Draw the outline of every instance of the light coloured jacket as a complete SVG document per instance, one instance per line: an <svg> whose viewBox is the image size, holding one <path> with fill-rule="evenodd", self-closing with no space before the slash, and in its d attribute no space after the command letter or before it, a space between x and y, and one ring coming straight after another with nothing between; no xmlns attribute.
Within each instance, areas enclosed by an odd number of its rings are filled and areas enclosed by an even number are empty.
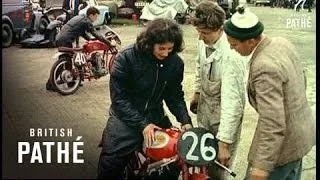
<svg viewBox="0 0 320 180"><path fill-rule="evenodd" d="M213 126L218 127L218 132L213 132L219 140L231 144L238 138L239 134L237 131L241 127L241 123L245 105L245 88L247 73L247 68L248 60L233 50L231 50L225 34L223 33L221 37L212 47L216 50L206 59L206 46L203 41L198 41L198 55L196 59L196 71L195 92L200 92L200 97L197 114L198 125L207 129L212 129Z"/></svg>
<svg viewBox="0 0 320 180"><path fill-rule="evenodd" d="M300 159L308 153L315 144L316 136L315 128L316 124L306 97L305 80L301 63L293 46L288 40L279 37L275 38L266 37L258 46L254 52L250 61L249 67L248 92L249 102L256 110L259 116L257 125L248 156L248 160L252 167L258 168L269 171L275 167L283 165L294 161Z"/></svg>

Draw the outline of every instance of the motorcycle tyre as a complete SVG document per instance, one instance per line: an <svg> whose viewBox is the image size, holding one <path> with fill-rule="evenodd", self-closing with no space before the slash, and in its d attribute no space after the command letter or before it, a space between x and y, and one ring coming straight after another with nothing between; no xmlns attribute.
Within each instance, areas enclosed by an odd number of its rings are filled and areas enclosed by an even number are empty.
<svg viewBox="0 0 320 180"><path fill-rule="evenodd" d="M71 63L71 60L66 59L71 57L61 56L63 57L59 57L59 58L53 65L50 72L50 81L52 82L50 82L54 90L55 91L62 95L71 95L75 93L79 88L80 86L81 80L78 81L76 85L75 89L69 92L66 92L59 89L56 85L54 81L54 72L56 68L56 66L60 64L61 62L66 61L68 62L66 63Z"/></svg>
<svg viewBox="0 0 320 180"><path fill-rule="evenodd" d="M2 31L5 31L7 34L7 38L2 37L2 47L5 48L10 47L13 42L14 38L14 34L13 30L9 24L7 23L3 23L2 26Z"/></svg>
<svg viewBox="0 0 320 180"><path fill-rule="evenodd" d="M41 18L40 21L39 28L39 32L40 34L44 34L48 25L49 25L49 21L45 18Z"/></svg>
<svg viewBox="0 0 320 180"><path fill-rule="evenodd" d="M31 37L31 35L27 28L25 28L21 30L19 38L20 38L20 41L22 41L26 39Z"/></svg>

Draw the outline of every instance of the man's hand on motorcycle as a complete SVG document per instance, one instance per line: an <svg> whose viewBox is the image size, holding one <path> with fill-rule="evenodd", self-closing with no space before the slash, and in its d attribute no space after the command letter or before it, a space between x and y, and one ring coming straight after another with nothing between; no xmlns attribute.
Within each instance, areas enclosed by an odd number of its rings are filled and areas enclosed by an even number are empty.
<svg viewBox="0 0 320 180"><path fill-rule="evenodd" d="M230 158L229 144L219 141L218 144L219 148L218 155L218 161L223 165L227 167L229 166Z"/></svg>
<svg viewBox="0 0 320 180"><path fill-rule="evenodd" d="M183 132L193 127L192 124L184 124L186 125L182 125L181 129L182 131Z"/></svg>
<svg viewBox="0 0 320 180"><path fill-rule="evenodd" d="M195 114L197 114L197 108L200 96L200 93L195 93L190 103L190 111Z"/></svg>
<svg viewBox="0 0 320 180"><path fill-rule="evenodd" d="M146 142L146 146L149 147L151 146L153 142L155 137L154 135L154 131L158 129L162 129L161 128L153 124L150 124L146 126L143 131L143 135L144 139Z"/></svg>

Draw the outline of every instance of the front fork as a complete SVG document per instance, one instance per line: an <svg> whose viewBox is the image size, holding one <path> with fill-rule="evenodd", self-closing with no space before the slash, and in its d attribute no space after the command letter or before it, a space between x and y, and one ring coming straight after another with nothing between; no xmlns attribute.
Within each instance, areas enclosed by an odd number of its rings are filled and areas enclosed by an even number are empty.
<svg viewBox="0 0 320 180"><path fill-rule="evenodd" d="M190 174L189 168L190 168L186 163L182 162L182 174L183 180L207 180L211 178L208 175L208 167L204 166L200 168L198 167L191 166L192 170L192 174ZM236 177L236 174L231 170L217 161L216 159L214 162L214 163L221 168L228 172L231 176ZM196 168L200 169L199 172L196 172L195 170Z"/></svg>
<svg viewBox="0 0 320 180"><path fill-rule="evenodd" d="M195 171L197 167L192 166L191 169L192 167L192 173L190 173L189 169L190 167L185 163L183 163L182 166L182 179L185 180L207 180L211 178L208 175L208 169L207 167L203 167L199 168L201 170L198 172Z"/></svg>

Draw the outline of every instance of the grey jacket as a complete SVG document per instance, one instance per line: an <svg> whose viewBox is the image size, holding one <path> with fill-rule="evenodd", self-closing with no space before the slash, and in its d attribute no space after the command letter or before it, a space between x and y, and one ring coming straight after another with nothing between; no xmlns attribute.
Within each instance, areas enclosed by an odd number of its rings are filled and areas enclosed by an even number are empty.
<svg viewBox="0 0 320 180"><path fill-rule="evenodd" d="M68 21L61 29L56 38L56 42L57 46L63 46L63 44L68 44L73 43L76 38L81 36L87 40L91 39L91 37L86 33L89 33L99 40L103 42L108 44L109 42L100 33L95 30L92 23L89 18L85 15L77 15Z"/></svg>
<svg viewBox="0 0 320 180"><path fill-rule="evenodd" d="M275 38L266 37L258 46L252 56L249 68L248 91L249 102L256 110L259 116L258 122L248 156L248 160L252 167L259 168L265 170L270 170L274 168L294 161L300 159L308 153L315 144L316 136L315 127L315 120L307 100L306 95L305 82L303 70L300 60L293 46L288 40L279 37Z"/></svg>

